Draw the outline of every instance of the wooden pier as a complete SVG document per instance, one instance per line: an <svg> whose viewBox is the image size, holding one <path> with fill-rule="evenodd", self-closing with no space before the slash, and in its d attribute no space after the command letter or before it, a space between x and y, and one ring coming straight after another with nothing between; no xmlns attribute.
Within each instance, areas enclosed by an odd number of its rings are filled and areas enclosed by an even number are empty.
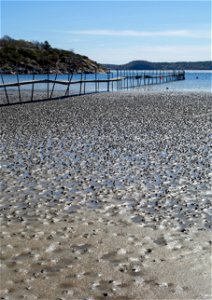
<svg viewBox="0 0 212 300"><path fill-rule="evenodd" d="M182 70L177 71L157 70L145 71L123 70L114 71L109 71L105 74L100 74L98 73L92 74L81 73L74 76L78 79L73 80L74 74L59 75L59 74L52 75L48 74L42 75L26 75L32 77L32 80L21 80L22 75L17 74L13 75L15 80L12 82L7 82L7 75L1 74L0 95L1 97L0 102L0 106L28 103L30 102L45 101L53 99L58 99L85 94L104 92L110 92L122 90L127 90L144 86L149 85L161 84L185 79L185 72ZM59 80L61 76L67 76L67 80ZM35 79L36 76L40 77L41 76L46 78L39 79Z"/></svg>

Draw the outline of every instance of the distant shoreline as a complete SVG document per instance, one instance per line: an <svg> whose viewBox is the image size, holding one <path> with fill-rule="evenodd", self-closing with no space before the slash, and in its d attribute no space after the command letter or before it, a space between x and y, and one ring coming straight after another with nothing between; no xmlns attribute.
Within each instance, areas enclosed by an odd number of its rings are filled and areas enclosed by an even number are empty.
<svg viewBox="0 0 212 300"><path fill-rule="evenodd" d="M152 62L140 60L136 60L138 61L132 61L126 64L102 64L104 67L112 69L133 69L137 70L139 69L152 70L156 69L161 70L161 69L172 70L174 69L179 70L181 69L186 70L211 70L212 72L212 63L211 61L207 61L187 62L186 61L180 62Z"/></svg>

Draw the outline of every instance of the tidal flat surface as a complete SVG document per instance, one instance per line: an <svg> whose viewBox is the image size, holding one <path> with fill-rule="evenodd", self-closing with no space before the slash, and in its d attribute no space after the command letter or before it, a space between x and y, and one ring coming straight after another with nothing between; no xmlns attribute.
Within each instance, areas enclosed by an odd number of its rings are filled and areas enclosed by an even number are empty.
<svg viewBox="0 0 212 300"><path fill-rule="evenodd" d="M27 104L0 108L1 120L1 196L0 200L1 218L1 299L91 299L118 299L122 300L147 299L211 299L211 266L210 262L211 242L210 230L211 222L211 136L212 101L209 93L143 93L124 93L104 93L48 102Z"/></svg>

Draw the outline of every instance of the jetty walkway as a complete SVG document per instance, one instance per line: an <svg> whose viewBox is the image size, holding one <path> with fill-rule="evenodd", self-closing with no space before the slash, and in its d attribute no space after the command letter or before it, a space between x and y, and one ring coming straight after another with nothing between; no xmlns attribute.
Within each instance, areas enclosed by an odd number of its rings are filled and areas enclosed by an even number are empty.
<svg viewBox="0 0 212 300"><path fill-rule="evenodd" d="M139 71L135 70L117 70L115 71L109 71L103 74L98 73L92 74L83 73L79 74L69 74L63 75L59 74L29 75L19 75L21 74L10 75L0 74L0 106L4 106L16 104L20 104L39 101L46 101L54 99L58 99L85 94L104 92L111 92L121 90L127 90L143 86L167 83L172 81L185 80L185 71L181 70L176 70L172 71L164 70Z"/></svg>

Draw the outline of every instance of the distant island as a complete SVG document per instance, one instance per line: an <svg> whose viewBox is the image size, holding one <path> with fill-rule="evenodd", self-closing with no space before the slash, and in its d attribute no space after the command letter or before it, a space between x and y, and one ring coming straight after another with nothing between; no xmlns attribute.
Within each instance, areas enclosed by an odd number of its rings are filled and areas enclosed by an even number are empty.
<svg viewBox="0 0 212 300"><path fill-rule="evenodd" d="M72 50L71 51L54 48L52 48L48 41L42 43L37 41L33 42L22 40L16 40L8 36L4 36L4 37L0 39L0 68L2 73L7 74L13 74L17 72L24 74L29 74L33 73L37 74L50 73L59 73L64 74L72 72L78 73L81 72L88 73L103 72L107 71L105 67L90 59L86 56L84 56L77 54Z"/></svg>
<svg viewBox="0 0 212 300"><path fill-rule="evenodd" d="M212 62L210 61L187 62L181 61L183 62L152 62L141 60L135 60L137 61L132 61L126 64L119 65L111 64L103 64L104 67L110 69L117 69L136 70L176 70L183 70L212 70Z"/></svg>

